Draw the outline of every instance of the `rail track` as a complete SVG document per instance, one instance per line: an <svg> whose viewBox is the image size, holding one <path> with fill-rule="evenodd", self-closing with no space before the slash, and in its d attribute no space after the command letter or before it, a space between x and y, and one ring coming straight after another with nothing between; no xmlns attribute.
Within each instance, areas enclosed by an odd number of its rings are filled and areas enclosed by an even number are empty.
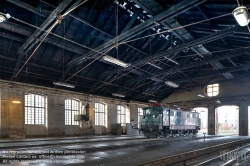
<svg viewBox="0 0 250 166"><path fill-rule="evenodd" d="M48 140L37 140L36 142L35 140L29 141L12 141L2 142L0 140L0 150L14 148L18 148L37 147L45 146L64 145L84 144L87 143L95 143L106 142L104 143L110 142L114 142L118 141L120 142L125 141L129 141L129 140L133 141L134 140L139 141L133 146L139 146L144 145L144 146L156 144L163 144L180 141L184 141L198 139L203 139L203 137L183 137L159 138L149 138L151 139L145 138L136 138L128 137L130 138L120 139L107 139L82 141L81 139L65 139L65 142L60 142L57 140L49 140L53 142L48 142ZM118 145L111 148L121 147L125 147L127 146L132 147L130 145L118 146ZM49 143L36 143L40 141L44 141ZM221 136L212 136L214 137L210 137L210 138L219 137ZM4 146L1 146L1 142L3 145ZM17 143L16 145L13 143Z"/></svg>
<svg viewBox="0 0 250 166"><path fill-rule="evenodd" d="M224 166L231 166L237 163L239 163L243 162L250 153L250 144L249 144L242 146L235 149L231 149L220 153L221 154L215 157L205 161L197 165L198 166L202 166L213 165L218 164Z"/></svg>
<svg viewBox="0 0 250 166"><path fill-rule="evenodd" d="M126 148L130 148L146 146L159 145L167 144L175 142L180 142L184 141L193 140L204 139L201 137L181 137L181 139L179 138L173 138L169 139L165 138L161 138L145 139L141 140L141 141L137 139L135 142L133 142L126 144L115 145L99 146L92 147L94 146L87 147L85 146L80 146L81 144L80 145L81 142L73 143L52 144L46 144L40 145L42 144L30 145L24 145L20 146L20 145L15 146L15 145L3 147L0 147L0 150L3 150L10 149L18 151L20 148L23 152L22 153L18 153L20 154L31 155L29 156L34 155L34 154L27 152L25 152L26 151L22 148L34 148L44 146L48 146L48 148L52 148L50 146L56 145L57 147L62 145L63 146L66 144L66 145L70 144L69 145L73 144L75 145L79 145L79 147L76 149L82 151L86 151L88 153L100 151L111 150L121 149ZM36 155L48 155L51 153L36 153ZM75 150L75 149L73 149L67 148L68 151ZM97 143L92 141L91 143ZM58 154L54 153L52 154L56 155ZM83 142L84 143L88 143L90 142ZM115 140L118 141L122 141L120 140ZM69 155L70 155L70 153L66 154ZM102 142L104 141L100 141L98 142ZM210 137L213 138L215 137ZM1 155L0 158L1 160Z"/></svg>
<svg viewBox="0 0 250 166"><path fill-rule="evenodd" d="M171 156L154 160L141 163L133 165L134 166L150 166L154 165L161 166L171 165L176 166L182 166L180 165L187 166L197 165L200 164L206 158L214 156L218 156L219 152L223 150L226 150L236 148L240 146L243 146L249 143L250 142L250 138L246 138L248 139L243 139L226 143L221 144L209 147L196 150ZM203 163L206 165L209 163Z"/></svg>

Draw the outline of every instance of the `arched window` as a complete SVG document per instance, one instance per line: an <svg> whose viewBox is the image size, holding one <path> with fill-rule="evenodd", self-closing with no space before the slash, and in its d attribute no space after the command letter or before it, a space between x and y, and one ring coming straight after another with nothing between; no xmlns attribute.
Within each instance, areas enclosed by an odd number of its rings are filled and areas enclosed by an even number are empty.
<svg viewBox="0 0 250 166"><path fill-rule="evenodd" d="M207 86L205 91L207 96L211 97L216 96L219 94L219 84L212 84Z"/></svg>
<svg viewBox="0 0 250 166"><path fill-rule="evenodd" d="M41 125L45 125L45 96L33 94L26 94L25 97L25 124L32 124Z"/></svg>
<svg viewBox="0 0 250 166"><path fill-rule="evenodd" d="M101 103L95 103L95 125L105 125L105 105Z"/></svg>
<svg viewBox="0 0 250 166"><path fill-rule="evenodd" d="M74 115L78 115L79 113L79 101L71 99L66 99L65 102L65 125L79 125L78 121L74 121Z"/></svg>
<svg viewBox="0 0 250 166"><path fill-rule="evenodd" d="M138 129L140 126L140 116L143 115L143 109L142 108L138 108Z"/></svg>
<svg viewBox="0 0 250 166"><path fill-rule="evenodd" d="M117 123L120 124L122 125L120 126L125 126L126 124L126 114L125 107L121 105L118 105L117 108Z"/></svg>

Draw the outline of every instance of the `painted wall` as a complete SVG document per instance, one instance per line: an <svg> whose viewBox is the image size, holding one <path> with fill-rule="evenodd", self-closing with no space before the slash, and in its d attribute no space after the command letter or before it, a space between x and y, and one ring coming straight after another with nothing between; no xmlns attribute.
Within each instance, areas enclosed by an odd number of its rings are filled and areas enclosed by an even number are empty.
<svg viewBox="0 0 250 166"><path fill-rule="evenodd" d="M130 104L126 101L118 99L104 98L94 96L92 102L80 101L81 99L86 98L87 94L79 94L79 93L61 90L57 90L56 92L52 89L25 84L25 85L18 83L10 87L1 87L0 121L0 137L37 137L56 136L60 136L91 135L96 135L111 134L111 125L117 123L117 105L120 104L126 106L127 111L127 123L131 123L131 119L137 120L137 114L138 116L137 108L142 106L140 105ZM47 107L46 116L46 125L25 125L24 120L25 112L25 108L24 101L26 92L27 93L41 94L46 96ZM71 126L65 125L65 109L64 111L65 103L65 99L79 99L80 103L80 108L85 105L89 104L89 121L85 121L81 122L78 126ZM104 126L95 126L95 102L100 102L105 104L105 111L106 117ZM12 103L12 100L16 100L21 101L21 104L16 104Z"/></svg>
<svg viewBox="0 0 250 166"><path fill-rule="evenodd" d="M204 94L204 88L202 87L197 87L191 90L192 91L183 90L179 90L174 93L173 93L167 98L162 101L165 103L183 102L190 101L199 100L201 101L207 99L220 98L237 96L244 95L250 95L250 80L233 80L235 81L219 83L219 93L217 96L213 97L208 97L202 98L197 96L197 94Z"/></svg>
<svg viewBox="0 0 250 166"><path fill-rule="evenodd" d="M1 118L1 136L2 138L9 137L24 137L24 92L20 90L10 89L1 89L1 110L0 108L1 114L0 112ZM12 102L13 100L17 100L21 101L21 104L13 104Z"/></svg>

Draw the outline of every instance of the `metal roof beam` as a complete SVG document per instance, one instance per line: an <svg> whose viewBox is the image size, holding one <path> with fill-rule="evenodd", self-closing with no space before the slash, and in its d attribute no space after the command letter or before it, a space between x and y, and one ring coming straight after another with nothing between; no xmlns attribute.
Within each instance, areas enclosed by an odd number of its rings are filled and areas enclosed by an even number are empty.
<svg viewBox="0 0 250 166"><path fill-rule="evenodd" d="M71 0L64 0L64 1L59 4L59 5L48 17L41 25L26 41L19 49L18 51L19 53L18 59L16 63L15 67L13 71L13 76L14 76L20 67L21 63L22 60L24 56L35 44L36 43L40 41L35 40L40 37L38 36L44 34L44 30L49 27L50 27L53 21L57 18L58 14L59 13L63 12L70 4L73 1Z"/></svg>
<svg viewBox="0 0 250 166"><path fill-rule="evenodd" d="M205 7L200 6L197 6L197 8L206 20L208 20L209 19L208 14L206 11L207 10L203 8ZM208 25L211 25L211 21L206 21L210 24Z"/></svg>
<svg viewBox="0 0 250 166"><path fill-rule="evenodd" d="M141 6L142 8L153 15L154 15L164 10L158 3L153 0L146 0L151 3L142 3L142 0L135 0L134 2ZM184 43L194 40L194 38L185 28L181 28L171 32ZM211 56L212 55L205 47L200 44L198 46L192 47L190 48L201 57L204 58L207 56ZM175 19L173 18L171 18L161 23L163 25L169 29L178 28L176 27L181 27L180 23ZM198 10L203 14L206 20L207 19L208 19L207 15L209 15L206 13L204 14L205 10L202 7L197 6ZM210 64L214 67L217 68L221 68L225 67L221 64L217 63L217 65L215 64ZM228 73L224 75L227 78L232 78L233 76ZM157 8L157 11L153 11L154 8ZM154 7L153 7L149 4L154 4ZM204 10L204 12L202 11Z"/></svg>
<svg viewBox="0 0 250 166"><path fill-rule="evenodd" d="M41 12L37 9L27 4L22 2L19 0L6 0L9 2L22 8L27 9L27 10L36 14L43 17L47 17L49 15Z"/></svg>
<svg viewBox="0 0 250 166"><path fill-rule="evenodd" d="M23 52L27 53L29 51L31 43L35 41L36 39L37 38L38 38L41 33L44 33L44 31L42 31L49 27L53 21L57 18L59 12L60 13L73 1L71 0L64 0L64 1L59 4L59 5L48 17L41 25L27 40L19 49L20 54L21 53Z"/></svg>
<svg viewBox="0 0 250 166"><path fill-rule="evenodd" d="M155 20L156 22L160 22L164 21L169 18L174 17L190 9L195 5L201 4L202 3L206 1L207 0L191 0L193 1L188 0L184 0L178 4L168 9L161 13L150 19L125 32L121 34L117 37L103 44L96 48L95 49L101 52L104 52L114 45L114 43L116 43L118 37L119 42L123 42L129 40L138 35L155 26ZM75 59L70 62L67 66L69 67L73 65L79 64L79 62L81 63L83 59L87 57L87 56L96 57L96 52L90 51L89 53Z"/></svg>
<svg viewBox="0 0 250 166"><path fill-rule="evenodd" d="M190 68L197 67L204 64L209 63L217 62L223 60L234 57L240 56L245 53L246 53L246 51L250 50L250 48L243 48L245 49L238 50L229 54L228 54L221 56L213 57L205 59L201 61L187 64L173 67L173 68L163 71L156 73L152 73L155 75L159 76L164 75L171 74L171 72L178 70L185 70ZM142 81L147 79L151 79L153 77L149 77L145 75L138 78L128 80L127 82L135 82ZM162 80L163 83L165 81L163 80ZM160 82L162 82L161 81L157 81Z"/></svg>
<svg viewBox="0 0 250 166"><path fill-rule="evenodd" d="M165 50L167 51L160 52L151 56L150 56L143 58L131 63L131 65L137 66L154 60L165 56L169 56L173 54L174 53L178 52L197 45L202 44L208 43L212 41L217 40L223 37L227 36L231 34L240 27L238 26L235 27L223 30L219 32L211 34L212 35L205 36L203 37L192 41L181 45L177 47L175 47L171 49ZM114 73L119 69L114 69L113 71L109 71L102 73L105 75L113 73Z"/></svg>
<svg viewBox="0 0 250 166"><path fill-rule="evenodd" d="M49 36L44 40L45 44L46 42L58 47L78 54L83 54L87 51L85 48L85 50L81 47L77 45L67 41L64 41L64 42L60 39L55 37ZM0 23L0 28L6 29L6 30L23 35L26 37L30 36L33 32L33 31L25 27L15 24L11 22L5 22L1 24ZM39 40L38 38L37 40Z"/></svg>

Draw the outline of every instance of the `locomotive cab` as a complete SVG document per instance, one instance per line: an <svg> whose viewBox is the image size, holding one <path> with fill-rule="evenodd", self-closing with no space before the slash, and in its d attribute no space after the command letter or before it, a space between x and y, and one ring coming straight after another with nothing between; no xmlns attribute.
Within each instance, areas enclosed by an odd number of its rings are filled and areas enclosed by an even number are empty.
<svg viewBox="0 0 250 166"><path fill-rule="evenodd" d="M143 109L143 115L140 116L140 129L146 137L156 137L160 134L158 132L162 130L162 113L161 109L148 108L144 108L146 109Z"/></svg>

